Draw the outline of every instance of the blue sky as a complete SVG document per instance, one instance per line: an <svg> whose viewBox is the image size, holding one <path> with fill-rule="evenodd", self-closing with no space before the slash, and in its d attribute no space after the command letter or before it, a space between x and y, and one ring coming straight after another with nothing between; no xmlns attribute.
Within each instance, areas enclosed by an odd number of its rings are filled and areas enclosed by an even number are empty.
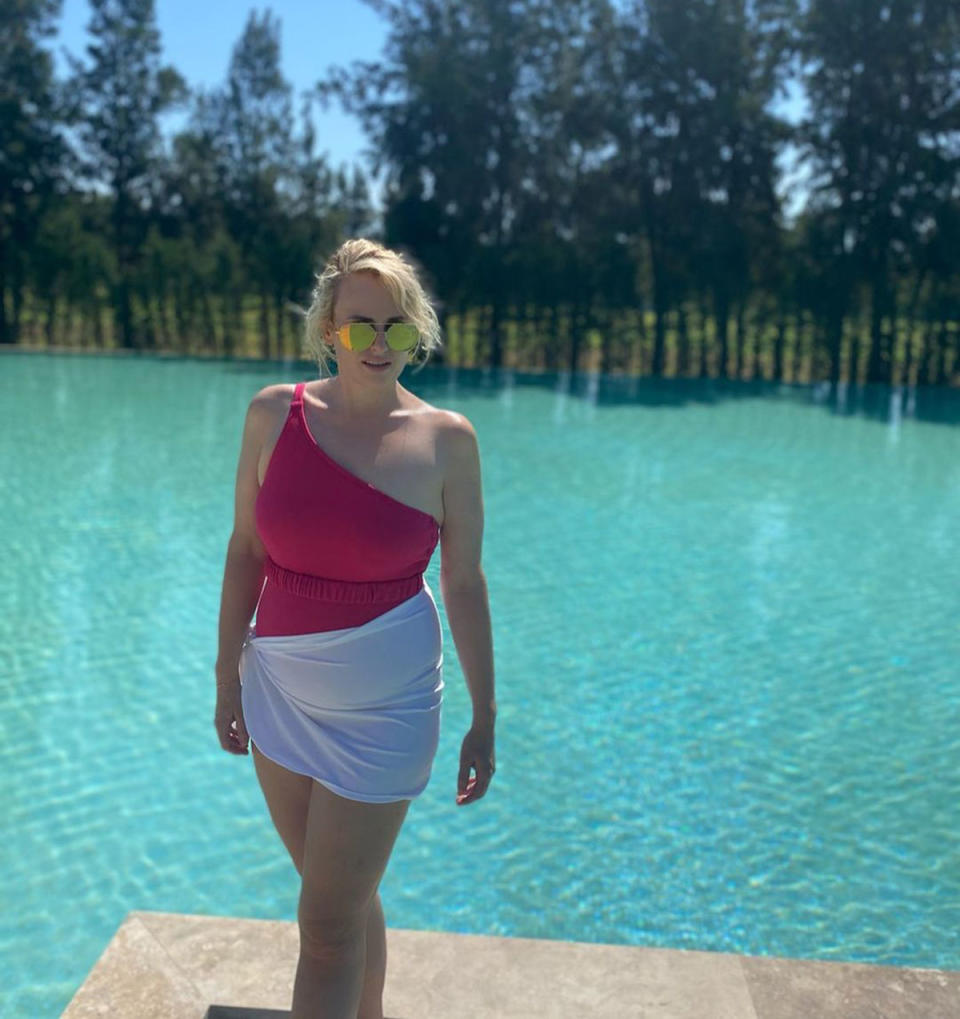
<svg viewBox="0 0 960 1019"><path fill-rule="evenodd" d="M331 65L345 65L357 59L370 59L380 53L386 40L385 22L369 7L358 0L339 0L335 3L315 0L275 0L269 4L250 5L230 0L156 0L155 7L166 62L175 66L191 86L213 87L225 81L233 46L240 37L250 11L270 9L281 24L281 66L296 95L313 85ZM367 143L358 121L331 104L327 111L317 113L318 149L326 152L332 164L358 162ZM61 47L76 55L85 56L86 28L91 13L87 0L63 0L59 34L54 42L59 58ZM66 73L66 61L58 60L59 73Z"/></svg>
<svg viewBox="0 0 960 1019"><path fill-rule="evenodd" d="M329 67L348 65L355 60L371 60L381 53L387 37L386 22L361 0L274 0L270 4L250 5L231 0L154 0L165 60L177 68L191 86L213 87L225 81L232 48L241 35L250 10L271 10L281 23L281 66L296 95L313 85ZM331 104L327 111L317 111L318 149L326 153L331 165L363 163L363 151L369 144L356 119ZM79 57L85 55L86 30L90 14L88 0L63 0L59 33L54 42L60 74L66 74L67 66L60 52L63 47ZM781 189L793 192L787 202L787 212L797 211L802 195L802 174L782 181ZM799 119L803 96L795 88L787 100L777 110L789 120ZM168 118L168 126L176 126L184 119L182 115ZM383 175L373 187L376 202ZM794 153L787 152L784 160L789 163Z"/></svg>

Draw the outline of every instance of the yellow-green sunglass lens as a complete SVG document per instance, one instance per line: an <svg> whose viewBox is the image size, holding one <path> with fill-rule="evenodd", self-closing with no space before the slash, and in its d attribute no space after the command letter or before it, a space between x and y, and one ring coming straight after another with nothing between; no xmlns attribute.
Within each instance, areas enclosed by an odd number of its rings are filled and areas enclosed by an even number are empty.
<svg viewBox="0 0 960 1019"><path fill-rule="evenodd" d="M393 349L400 351L407 351L416 346L419 336L417 328L409 323L394 323L388 327L386 334L387 344Z"/></svg>
<svg viewBox="0 0 960 1019"><path fill-rule="evenodd" d="M376 334L374 327L365 323L346 323L338 331L341 341L347 349L357 352L367 349L374 341Z"/></svg>
<svg viewBox="0 0 960 1019"><path fill-rule="evenodd" d="M355 352L360 352L370 347L374 342L376 335L376 328L370 323L354 322L343 325L338 331L345 348ZM389 347L394 350L408 351L417 345L419 334L415 326L409 323L393 323L386 329L386 340Z"/></svg>

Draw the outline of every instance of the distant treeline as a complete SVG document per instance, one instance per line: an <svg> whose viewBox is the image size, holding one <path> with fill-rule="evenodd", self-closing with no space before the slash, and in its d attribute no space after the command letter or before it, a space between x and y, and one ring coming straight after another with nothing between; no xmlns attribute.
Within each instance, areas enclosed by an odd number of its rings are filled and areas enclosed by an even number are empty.
<svg viewBox="0 0 960 1019"><path fill-rule="evenodd" d="M153 0L90 0L90 45L58 80L49 46L60 8L58 0L6 0L0 7L0 342L282 357L301 353L297 306L306 304L317 263L347 236L376 236L417 258L438 301L448 338L442 357L461 364L657 374L960 384L960 4L944 0L366 0L390 26L383 51L349 67L328 67L314 87L295 97L282 72L279 25L270 11L250 13L221 88L193 91L174 68L163 66ZM358 116L370 140L369 166L331 167L320 150L313 113L332 101ZM790 85L807 97L803 120L792 124L772 112ZM802 211L788 221L783 208L797 171L804 177ZM188 113L181 132L164 138L160 116L179 107ZM369 181L386 170L385 206L372 208ZM317 12L318 54L323 54L323 12Z"/></svg>

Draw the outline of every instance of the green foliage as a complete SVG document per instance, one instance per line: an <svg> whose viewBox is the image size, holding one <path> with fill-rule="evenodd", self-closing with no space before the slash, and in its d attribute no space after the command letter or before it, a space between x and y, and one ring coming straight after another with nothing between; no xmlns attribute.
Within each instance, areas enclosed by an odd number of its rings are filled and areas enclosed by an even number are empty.
<svg viewBox="0 0 960 1019"><path fill-rule="evenodd" d="M57 4L16 0L0 11L0 339L12 339L22 321L31 342L73 341L274 357L301 353L294 305L305 303L318 262L346 236L373 235L411 253L424 268L448 334L444 356L459 363L679 374L952 382L958 361L960 202L960 9L945 0L690 0L368 0L389 28L383 52L349 67L329 67L315 87L297 97L283 76L279 23L270 11L250 13L221 87L192 93L188 126L165 146L157 116L188 94L177 72L162 66L152 0L91 0L91 46L64 91L75 101L63 106L42 39L50 33ZM369 178L361 167L330 167L317 149L314 111L332 101L357 116L369 136L373 176L385 176L384 208L372 209ZM797 151L812 179L810 198L795 222L785 219L779 165ZM802 83L811 104L805 123L791 125L774 111L790 80Z"/></svg>
<svg viewBox="0 0 960 1019"><path fill-rule="evenodd" d="M87 29L93 40L87 48L88 63L72 58L73 77L69 87L76 101L75 114L82 158L82 176L94 187L105 187L112 196L110 235L117 271L113 282L115 322L125 346L134 346L135 332L131 295L149 225L148 208L151 177L157 166L160 145L159 114L186 96L186 85L174 68L159 65L161 46L156 26L153 0L90 0L92 14Z"/></svg>
<svg viewBox="0 0 960 1019"><path fill-rule="evenodd" d="M840 284L835 299L841 308L851 305L851 294L858 289L865 294L869 308L870 359L867 373L877 378L893 361L892 332L883 322L895 316L905 280L912 279L918 292L932 268L946 269L939 257L944 245L957 242L956 185L960 171L960 102L957 54L960 43L960 9L949 3L879 3L863 0L813 0L801 25L803 49L812 69L807 79L811 113L799 132L815 177L810 216L830 242L832 257L822 263L836 273ZM956 279L956 263L949 271Z"/></svg>
<svg viewBox="0 0 960 1019"><path fill-rule="evenodd" d="M52 34L59 4L56 0L10 0L0 5L0 343L17 340L25 288L30 270L29 252L37 241L42 222L52 200L66 152L56 126L61 116L50 53L41 46L43 38Z"/></svg>

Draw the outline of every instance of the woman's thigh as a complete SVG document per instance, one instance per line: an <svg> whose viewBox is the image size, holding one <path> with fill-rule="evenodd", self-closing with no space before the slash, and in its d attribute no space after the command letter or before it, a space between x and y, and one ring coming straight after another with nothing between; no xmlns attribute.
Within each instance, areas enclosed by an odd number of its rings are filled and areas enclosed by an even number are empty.
<svg viewBox="0 0 960 1019"><path fill-rule="evenodd" d="M311 788L315 783L311 777L293 772L268 758L260 752L251 739L250 745L257 775L273 822L297 869L301 874Z"/></svg>
<svg viewBox="0 0 960 1019"><path fill-rule="evenodd" d="M302 936L320 945L351 936L364 924L411 801L401 800L388 803L369 803L347 799L332 792L318 782L313 782L308 812L302 875L303 879L298 914Z"/></svg>

